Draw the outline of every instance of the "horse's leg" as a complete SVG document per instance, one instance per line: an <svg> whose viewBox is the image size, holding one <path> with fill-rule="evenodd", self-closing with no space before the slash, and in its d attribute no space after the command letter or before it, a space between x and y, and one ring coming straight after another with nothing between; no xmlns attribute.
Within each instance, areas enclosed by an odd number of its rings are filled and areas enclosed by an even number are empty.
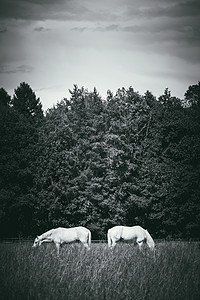
<svg viewBox="0 0 200 300"><path fill-rule="evenodd" d="M142 250L143 240L139 239L137 239L136 242L138 244L140 252Z"/></svg>
<svg viewBox="0 0 200 300"><path fill-rule="evenodd" d="M116 245L116 239L112 239L112 243L111 248L112 250Z"/></svg>
<svg viewBox="0 0 200 300"><path fill-rule="evenodd" d="M108 244L108 248L111 248L112 246L112 240L110 236L110 230L108 230L107 236Z"/></svg>
<svg viewBox="0 0 200 300"><path fill-rule="evenodd" d="M82 242L84 246L87 250L90 250L90 248L87 242Z"/></svg>
<svg viewBox="0 0 200 300"><path fill-rule="evenodd" d="M60 243L55 243L57 251L57 256L59 256Z"/></svg>

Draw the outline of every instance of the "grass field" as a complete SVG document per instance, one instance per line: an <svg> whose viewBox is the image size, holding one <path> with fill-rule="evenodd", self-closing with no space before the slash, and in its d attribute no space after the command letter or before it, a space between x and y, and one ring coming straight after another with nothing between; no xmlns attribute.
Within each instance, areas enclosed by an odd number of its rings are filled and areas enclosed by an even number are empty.
<svg viewBox="0 0 200 300"><path fill-rule="evenodd" d="M163 242L156 245L157 248L155 256L146 248L141 252L131 244L119 243L113 251L107 249L107 244L93 244L90 251L84 250L80 244L73 244L62 246L60 257L56 257L56 250L54 244L43 244L40 248L34 249L31 248L32 244L28 242L24 243L1 243L0 245L0 299L13 300L11 299L21 300L25 299L60 300L64 299L83 300L97 299L116 300L120 299L129 300L153 299L164 300L195 300L200 299L200 252L199 243L171 242Z"/></svg>

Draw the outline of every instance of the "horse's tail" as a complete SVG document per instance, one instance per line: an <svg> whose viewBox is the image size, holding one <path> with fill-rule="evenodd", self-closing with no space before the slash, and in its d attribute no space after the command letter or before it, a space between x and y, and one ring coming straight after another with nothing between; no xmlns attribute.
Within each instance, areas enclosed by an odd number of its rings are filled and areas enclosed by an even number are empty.
<svg viewBox="0 0 200 300"><path fill-rule="evenodd" d="M155 244L153 239L147 230L145 230L146 236L146 242L150 249L154 250Z"/></svg>
<svg viewBox="0 0 200 300"><path fill-rule="evenodd" d="M110 236L110 229L109 229L107 234L108 244L109 249L112 245L112 240Z"/></svg>
<svg viewBox="0 0 200 300"><path fill-rule="evenodd" d="M92 231L88 230L88 245L90 248L91 244L91 232Z"/></svg>

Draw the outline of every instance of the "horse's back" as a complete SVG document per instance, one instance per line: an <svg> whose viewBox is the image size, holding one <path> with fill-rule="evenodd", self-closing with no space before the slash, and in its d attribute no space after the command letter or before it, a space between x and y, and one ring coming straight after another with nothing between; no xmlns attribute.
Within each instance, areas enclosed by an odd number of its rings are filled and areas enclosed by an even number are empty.
<svg viewBox="0 0 200 300"><path fill-rule="evenodd" d="M141 230L140 226L131 226L133 227L127 226L123 226L122 237L125 240L129 240L138 238L138 236L143 236L143 230Z"/></svg>
<svg viewBox="0 0 200 300"><path fill-rule="evenodd" d="M80 227L75 227L69 228L59 227L55 229L54 230L53 234L55 239L63 241L63 242L66 241L66 242L69 241L69 242L86 238L90 233L89 229L85 228L86 227L78 226Z"/></svg>
<svg viewBox="0 0 200 300"><path fill-rule="evenodd" d="M53 238L55 242L70 242L74 241L75 235L73 231L72 232L71 228L57 227L59 228L55 228L52 234L52 238Z"/></svg>
<svg viewBox="0 0 200 300"><path fill-rule="evenodd" d="M139 237L143 238L145 235L145 231L141 226L138 225L134 226L115 226L109 229L107 234L118 239L122 238L126 240L133 239Z"/></svg>

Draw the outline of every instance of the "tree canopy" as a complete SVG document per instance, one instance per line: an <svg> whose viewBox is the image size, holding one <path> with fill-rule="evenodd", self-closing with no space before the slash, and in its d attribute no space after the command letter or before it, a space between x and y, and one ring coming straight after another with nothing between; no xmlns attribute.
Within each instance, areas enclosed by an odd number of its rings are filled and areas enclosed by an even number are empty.
<svg viewBox="0 0 200 300"><path fill-rule="evenodd" d="M94 239L105 238L107 229L115 225L140 225L146 227L156 237L199 237L200 227L200 130L199 107L200 99L199 84L188 87L183 100L173 97L168 89L157 99L149 90L142 96L131 87L118 89L115 94L108 90L106 99L102 99L95 87L91 93L83 87L74 86L70 93L70 99L65 98L44 114L40 100L28 84L24 82L16 89L12 98L2 87L0 91L0 236L31 236L57 226L75 226L82 225L90 228Z"/></svg>

